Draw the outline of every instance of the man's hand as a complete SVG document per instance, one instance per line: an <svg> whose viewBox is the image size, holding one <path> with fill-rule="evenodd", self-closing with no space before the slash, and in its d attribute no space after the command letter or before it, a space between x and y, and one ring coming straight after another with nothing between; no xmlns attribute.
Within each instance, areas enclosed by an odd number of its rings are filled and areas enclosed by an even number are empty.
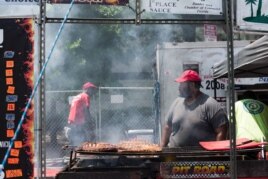
<svg viewBox="0 0 268 179"><path fill-rule="evenodd" d="M163 130L163 133L161 142L160 146L162 147L166 147L168 145L169 139L170 136L172 131L170 126L166 124Z"/></svg>
<svg viewBox="0 0 268 179"><path fill-rule="evenodd" d="M228 124L225 124L221 126L220 127L215 129L216 135L216 141L225 140L226 140L228 135L227 136L228 128Z"/></svg>

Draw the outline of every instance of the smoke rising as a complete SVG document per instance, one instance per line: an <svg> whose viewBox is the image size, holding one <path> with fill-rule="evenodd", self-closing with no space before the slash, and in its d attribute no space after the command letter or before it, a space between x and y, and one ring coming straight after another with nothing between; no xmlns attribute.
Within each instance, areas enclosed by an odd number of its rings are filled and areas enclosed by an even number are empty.
<svg viewBox="0 0 268 179"><path fill-rule="evenodd" d="M68 97L79 93L70 90L80 90L82 85L86 81L90 81L101 87L135 87L153 87L154 79L152 73L152 68L155 61L156 45L165 42L177 42L181 40L181 29L180 25L142 25L117 24L113 25L95 24L76 24L65 24L64 28L55 47L50 60L46 69L46 109L47 133L51 136L51 140L55 140L67 124L67 119L69 111ZM109 104L106 108L102 109L102 124L103 140L108 142L115 143L126 138L126 131L131 129L154 128L153 95L151 91L146 93L138 92L135 94L130 91L127 93L120 91L107 92L108 98L102 102L102 106ZM100 17L106 17L95 7L75 5L71 12L70 17L77 18L96 18L96 14ZM48 55L60 27L60 23L48 23L46 26L46 55ZM69 6L67 5L47 5L47 17L54 17L63 18ZM2 8L5 15L13 15L38 14L40 10L36 7L31 7L30 10L24 7L19 7L19 9L13 10ZM135 13L129 8L122 6L112 18L126 18L135 19ZM119 106L111 103L109 98L111 94L124 94L124 103ZM165 16L158 14L154 16L145 13L141 16L148 19L157 18L176 18L175 15ZM46 158L61 155L60 152L53 149L53 145ZM39 47L36 40L35 56L37 56ZM65 91L65 93L47 93L53 91ZM98 114L95 115L96 120L100 120ZM134 1L130 1L133 8L134 6ZM96 104L92 109L100 107ZM113 116L115 112L120 113ZM130 106L128 105L135 103L135 105ZM121 116L121 112L126 114ZM34 63L38 64L37 59ZM146 100L146 104L142 103Z"/></svg>

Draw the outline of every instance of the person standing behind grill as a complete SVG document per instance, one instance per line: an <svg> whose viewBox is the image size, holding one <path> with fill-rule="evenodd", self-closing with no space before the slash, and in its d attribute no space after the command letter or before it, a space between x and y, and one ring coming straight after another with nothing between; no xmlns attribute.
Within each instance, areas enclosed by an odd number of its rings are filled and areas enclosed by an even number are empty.
<svg viewBox="0 0 268 179"><path fill-rule="evenodd" d="M163 131L162 139L161 143L161 147L173 147L194 146L198 146L200 141L213 141L226 140L227 136L228 126L228 120L227 116L225 112L220 105L216 100L200 91L201 86L201 79L197 72L192 70L186 70L174 81L179 83L179 91L180 95L175 100L171 106L166 117L165 124Z"/></svg>
<svg viewBox="0 0 268 179"><path fill-rule="evenodd" d="M90 97L94 94L97 87L92 83L88 82L83 85L82 89L82 93L81 93L74 97L71 103L71 105L68 119L68 123L70 127L70 131L68 137L69 135L70 144L75 146L79 145L83 142L88 141L95 141L95 123L90 113Z"/></svg>

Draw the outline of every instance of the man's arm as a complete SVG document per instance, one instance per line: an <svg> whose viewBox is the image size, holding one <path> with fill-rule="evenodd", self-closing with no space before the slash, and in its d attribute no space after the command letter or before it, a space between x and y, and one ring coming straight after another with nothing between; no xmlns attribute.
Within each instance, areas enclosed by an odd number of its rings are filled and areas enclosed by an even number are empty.
<svg viewBox="0 0 268 179"><path fill-rule="evenodd" d="M227 139L228 133L227 134L228 130L228 124L224 124L219 127L215 129L216 135L216 141L225 140Z"/></svg>
<svg viewBox="0 0 268 179"><path fill-rule="evenodd" d="M163 133L161 143L161 147L166 147L169 141L169 137L170 137L172 131L170 126L167 124L165 124L165 126L163 130Z"/></svg>

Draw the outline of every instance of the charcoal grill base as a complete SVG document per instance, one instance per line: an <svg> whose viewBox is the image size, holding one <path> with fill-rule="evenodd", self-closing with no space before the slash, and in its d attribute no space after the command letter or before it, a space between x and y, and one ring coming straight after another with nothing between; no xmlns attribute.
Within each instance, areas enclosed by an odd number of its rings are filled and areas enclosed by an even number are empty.
<svg viewBox="0 0 268 179"><path fill-rule="evenodd" d="M77 172L71 171L64 171L57 174L56 179L91 179L89 178L96 179L107 179L109 178L114 179L131 179L129 178L137 179L152 178L156 178L156 177L151 175L153 174L148 171L150 170L142 170L144 169L139 170L135 169L135 170L129 168L129 169L125 170L127 169L121 170L123 169L118 170L114 169L111 171L112 170L90 171L81 171Z"/></svg>
<svg viewBox="0 0 268 179"><path fill-rule="evenodd" d="M71 179L75 178L80 179L89 179L87 178L102 179L112 178L121 179L145 179L158 178L160 175L160 162L187 161L230 161L229 151L209 151L199 150L186 151L179 149L169 149L161 152L148 154L138 153L98 153L74 151L74 158L72 158L72 153L71 151L70 163L69 167L65 170L57 174L56 179ZM257 148L255 149L237 150L238 158L238 177L267 176L267 161L255 161L256 155L261 150ZM77 154L79 154L79 158L77 158Z"/></svg>

